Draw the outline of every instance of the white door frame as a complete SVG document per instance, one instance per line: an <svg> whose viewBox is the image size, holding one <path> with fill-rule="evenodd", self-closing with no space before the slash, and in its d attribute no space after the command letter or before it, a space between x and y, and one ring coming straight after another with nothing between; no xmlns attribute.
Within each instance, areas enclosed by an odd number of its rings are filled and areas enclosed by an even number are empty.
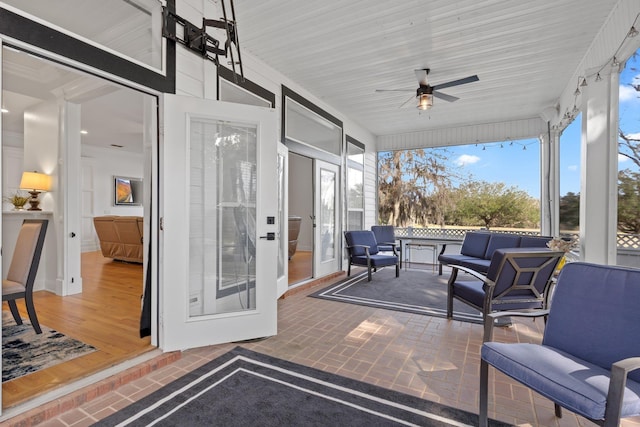
<svg viewBox="0 0 640 427"><path fill-rule="evenodd" d="M282 175L282 183L278 178L279 210L281 214L277 219L278 225L278 241L279 251L278 262L279 268L283 268L283 274L278 276L277 281L277 297L281 296L288 290L288 244L289 240L288 233L288 187L289 183L288 176L289 172L288 155L288 150L286 146L278 141L278 164L280 168L280 159L282 159L283 165L283 170L279 171Z"/></svg>
<svg viewBox="0 0 640 427"><path fill-rule="evenodd" d="M317 159L313 159L314 165L314 256L314 278L319 278L338 271L340 266L341 248L341 241L340 236L341 224L340 220L342 207L340 195L341 191L341 183L340 166ZM322 176L329 176L333 174L333 192L332 196L333 210L333 218L324 218L322 213L323 201L326 196L322 194ZM333 236L327 235L326 231L327 221L333 221ZM332 244L327 244L327 237L332 238Z"/></svg>

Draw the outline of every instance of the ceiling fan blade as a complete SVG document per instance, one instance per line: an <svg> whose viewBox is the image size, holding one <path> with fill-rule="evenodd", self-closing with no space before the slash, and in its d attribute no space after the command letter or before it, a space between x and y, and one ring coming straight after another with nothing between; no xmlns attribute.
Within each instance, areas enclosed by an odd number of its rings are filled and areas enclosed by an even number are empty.
<svg viewBox="0 0 640 427"><path fill-rule="evenodd" d="M435 90L443 89L446 88L459 85L475 82L480 80L479 79L477 75L473 75L468 77L436 85L432 87Z"/></svg>
<svg viewBox="0 0 640 427"><path fill-rule="evenodd" d="M412 96L409 98L403 103L398 107L400 109L404 107L412 100L416 98L415 96Z"/></svg>
<svg viewBox="0 0 640 427"><path fill-rule="evenodd" d="M426 69L416 69L414 71L419 84L424 86L428 85L427 77L428 75L428 70Z"/></svg>
<svg viewBox="0 0 640 427"><path fill-rule="evenodd" d="M376 89L375 92L411 92L415 91L415 89Z"/></svg>
<svg viewBox="0 0 640 427"><path fill-rule="evenodd" d="M454 102L458 100L460 98L450 95L440 92L436 91L433 91L433 96L449 102Z"/></svg>

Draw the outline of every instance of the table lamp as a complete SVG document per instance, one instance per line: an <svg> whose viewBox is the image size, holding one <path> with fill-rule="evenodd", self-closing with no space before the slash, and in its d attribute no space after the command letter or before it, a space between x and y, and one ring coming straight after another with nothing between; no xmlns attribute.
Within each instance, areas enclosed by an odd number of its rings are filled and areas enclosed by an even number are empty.
<svg viewBox="0 0 640 427"><path fill-rule="evenodd" d="M51 176L33 171L35 172L23 172L22 178L20 184L20 188L28 191L31 195L31 199L29 200L30 206L29 211L40 211L43 209L39 208L39 202L38 195L43 191L49 191L51 188Z"/></svg>

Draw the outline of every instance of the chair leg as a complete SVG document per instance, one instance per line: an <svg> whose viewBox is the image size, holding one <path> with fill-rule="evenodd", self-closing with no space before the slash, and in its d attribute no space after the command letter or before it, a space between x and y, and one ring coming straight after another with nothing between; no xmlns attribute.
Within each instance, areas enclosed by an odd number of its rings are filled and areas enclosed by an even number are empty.
<svg viewBox="0 0 640 427"><path fill-rule="evenodd" d="M399 264L396 264L396 278L400 276L399 275L400 268Z"/></svg>
<svg viewBox="0 0 640 427"><path fill-rule="evenodd" d="M458 269L454 268L451 273L451 275L447 285L447 318L451 320L453 313L453 284L457 278Z"/></svg>
<svg viewBox="0 0 640 427"><path fill-rule="evenodd" d="M488 363L481 359L480 374L479 401L479 427L488 427Z"/></svg>
<svg viewBox="0 0 640 427"><path fill-rule="evenodd" d="M9 300L8 303L10 310L17 325L22 325L23 323L20 314L18 310L17 305L15 300Z"/></svg>
<svg viewBox="0 0 640 427"><path fill-rule="evenodd" d="M42 332L36 313L32 295L26 295L25 298L25 304L27 309L28 315L36 334L41 334Z"/></svg>
<svg viewBox="0 0 640 427"><path fill-rule="evenodd" d="M349 261L348 266L348 270L347 275L349 278L351 269L351 264Z"/></svg>
<svg viewBox="0 0 640 427"><path fill-rule="evenodd" d="M558 418L562 418L562 410L561 406L555 403L554 404L554 408L556 417Z"/></svg>

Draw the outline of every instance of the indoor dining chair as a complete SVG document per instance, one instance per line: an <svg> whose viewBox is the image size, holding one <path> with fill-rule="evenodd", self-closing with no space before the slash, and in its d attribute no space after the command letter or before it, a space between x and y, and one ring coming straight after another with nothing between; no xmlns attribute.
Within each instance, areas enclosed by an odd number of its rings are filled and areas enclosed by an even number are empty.
<svg viewBox="0 0 640 427"><path fill-rule="evenodd" d="M25 219L20 230L6 279L2 283L2 300L7 301L15 322L19 325L23 323L16 303L17 299L24 299L29 319L36 333L40 335L42 331L37 318L33 300L33 288L38 268L45 237L48 223L47 219Z"/></svg>

